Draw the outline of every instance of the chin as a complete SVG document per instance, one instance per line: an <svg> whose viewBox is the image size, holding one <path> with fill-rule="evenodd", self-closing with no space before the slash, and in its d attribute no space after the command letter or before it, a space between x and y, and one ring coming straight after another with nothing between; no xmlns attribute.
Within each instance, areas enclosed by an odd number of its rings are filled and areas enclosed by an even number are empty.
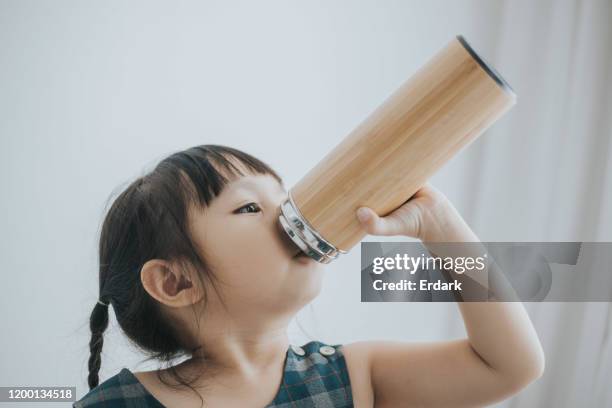
<svg viewBox="0 0 612 408"><path fill-rule="evenodd" d="M322 290L323 274L325 270L325 265L312 260L304 264L299 261L292 260L295 265L290 268L289 273L294 274L290 280L291 289L287 290L294 302L299 302L302 306L308 303L317 297Z"/></svg>

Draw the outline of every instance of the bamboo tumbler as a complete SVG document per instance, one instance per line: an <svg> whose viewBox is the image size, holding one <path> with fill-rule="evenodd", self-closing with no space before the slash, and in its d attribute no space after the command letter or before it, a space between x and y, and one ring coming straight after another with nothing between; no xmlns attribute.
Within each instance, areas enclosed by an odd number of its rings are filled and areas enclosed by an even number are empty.
<svg viewBox="0 0 612 408"><path fill-rule="evenodd" d="M366 234L356 217L356 210L361 206L368 206L381 216L385 216L400 206L425 184L429 177L461 149L474 140L516 103L516 95L504 79L472 49L460 34L451 41L404 83L332 150L289 191L288 198L280 206L279 223L290 238L305 254L321 263L328 263L355 246Z"/></svg>

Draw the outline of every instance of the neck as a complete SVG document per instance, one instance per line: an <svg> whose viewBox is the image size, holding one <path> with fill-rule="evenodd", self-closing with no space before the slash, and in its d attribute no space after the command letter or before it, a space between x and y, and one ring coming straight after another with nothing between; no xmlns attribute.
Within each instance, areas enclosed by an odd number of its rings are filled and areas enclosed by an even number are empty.
<svg viewBox="0 0 612 408"><path fill-rule="evenodd" d="M287 329L290 320L290 316L279 318L275 320L253 319L237 320L226 315L222 318L202 322L197 338L200 346L193 354L193 358L181 364L181 366L187 366L200 371L214 369L217 375L221 374L246 379L255 379L262 375L276 370L283 364L289 344Z"/></svg>

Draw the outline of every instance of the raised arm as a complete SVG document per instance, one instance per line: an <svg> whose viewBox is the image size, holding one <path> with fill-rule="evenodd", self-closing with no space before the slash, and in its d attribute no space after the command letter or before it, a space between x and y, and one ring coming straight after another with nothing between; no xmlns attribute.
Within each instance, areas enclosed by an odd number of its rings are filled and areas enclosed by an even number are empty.
<svg viewBox="0 0 612 408"><path fill-rule="evenodd" d="M344 345L349 365L367 367L376 407L425 406L481 406L504 399L515 393L542 375L544 368L544 354L537 335L521 302L459 302L458 306L462 315L468 337L464 339L431 343L412 343L392 341L365 341ZM421 239L433 255L445 256L443 247L435 244L441 242L466 242L479 243L478 239L446 197L429 183L401 207L386 217L379 217L370 209L366 218L361 221L367 232L373 235L404 235Z"/></svg>

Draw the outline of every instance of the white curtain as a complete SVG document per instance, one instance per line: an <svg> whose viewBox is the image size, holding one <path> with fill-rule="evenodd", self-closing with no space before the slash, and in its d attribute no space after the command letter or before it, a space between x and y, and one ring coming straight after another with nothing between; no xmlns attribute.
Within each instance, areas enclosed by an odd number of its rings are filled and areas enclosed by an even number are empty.
<svg viewBox="0 0 612 408"><path fill-rule="evenodd" d="M612 3L608 0L571 1L567 0L510 0L493 2L476 0L460 5L470 11L472 24L453 20L449 30L464 34L477 51L495 67L514 89L518 97L516 105L484 134L437 172L430 180L450 198L482 241L505 241L509 242L612 241ZM513 397L495 405L499 408L540 407L612 407L612 303L605 302L525 303L544 347L547 364L544 376ZM315 302L314 309L300 319L315 329L313 337L347 342L362 339L392 338L397 340L422 341L464 337L466 332L456 306L451 304L350 303L339 301L338 292L359 293L358 283L342 272L359 270L359 258L347 256L334 265L322 297ZM329 324L325 318L340 307L346 315L361 314L361 323L343 318L343 326L350 326L351 334L341 334L337 323ZM420 3L413 2L409 9L422 19L437 22L436 17L427 15ZM407 41L411 60L420 60L418 44ZM600 260L601 268L610 268L612 261ZM423 39L423 47L433 52L434 46ZM381 241L389 239L369 236L366 240ZM420 30L412 25L408 30L414 33Z"/></svg>
<svg viewBox="0 0 612 408"><path fill-rule="evenodd" d="M492 45L494 64L500 67L518 95L518 103L499 126L494 126L474 151L474 182L468 187L473 198L468 215L483 241L612 241L612 33L612 2L605 0L575 1L512 1L503 2L498 27ZM543 343L547 358L547 368L543 377L514 398L499 404L500 407L597 407L612 406L612 303L531 303L526 305Z"/></svg>

